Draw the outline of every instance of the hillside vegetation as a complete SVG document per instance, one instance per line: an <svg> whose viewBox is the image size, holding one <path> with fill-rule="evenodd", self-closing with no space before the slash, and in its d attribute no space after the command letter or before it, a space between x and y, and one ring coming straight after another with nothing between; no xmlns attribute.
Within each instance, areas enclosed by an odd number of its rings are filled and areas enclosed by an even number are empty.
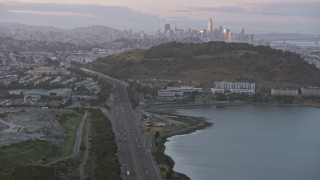
<svg viewBox="0 0 320 180"><path fill-rule="evenodd" d="M147 50L132 50L119 54L101 58L87 66L87 67L114 77L122 79L137 78L154 78L169 79L192 80L200 82L205 86L210 87L214 81L218 80L235 81L244 81L260 83L263 88L268 88L272 86L287 85L293 85L297 86L304 85L320 86L320 71L316 67L305 62L298 54L276 50L263 46L253 46L248 44L217 42L213 42L198 44L188 43L190 44L174 43L176 42L153 47Z"/></svg>

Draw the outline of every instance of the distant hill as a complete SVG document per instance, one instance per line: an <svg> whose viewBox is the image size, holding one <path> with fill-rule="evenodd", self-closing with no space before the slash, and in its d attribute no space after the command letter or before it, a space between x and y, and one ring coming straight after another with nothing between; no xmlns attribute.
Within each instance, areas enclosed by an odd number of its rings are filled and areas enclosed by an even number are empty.
<svg viewBox="0 0 320 180"><path fill-rule="evenodd" d="M289 86L320 86L320 70L304 61L298 54L271 49L270 47L262 46L253 46L248 44L217 42L208 42L210 43L192 44L172 43L156 46L146 50L131 50L123 53L102 58L88 65L88 67L114 77L123 79L134 78L154 78L171 79L192 80L200 82L205 86L210 87L214 81L244 81L260 83L262 87L267 89L273 86L280 86L284 85Z"/></svg>
<svg viewBox="0 0 320 180"><path fill-rule="evenodd" d="M90 42L110 42L116 39L123 37L122 31L106 26L97 25L85 27L80 27L72 29L63 29L47 26L37 26L27 25L15 23L0 23L0 37L9 37L20 40L45 40L49 41L72 42L83 42L81 41Z"/></svg>
<svg viewBox="0 0 320 180"><path fill-rule="evenodd" d="M51 26L36 26L23 24L17 23L0 23L0 28L6 28L10 30L21 29L23 29L29 31L36 31L47 32L51 31L62 32L66 31L66 30L58 28Z"/></svg>
<svg viewBox="0 0 320 180"><path fill-rule="evenodd" d="M92 26L84 27L80 27L74 28L70 30L68 30L69 32L80 33L96 33L96 34L108 32L119 32L119 30L106 26L98 25L94 25Z"/></svg>

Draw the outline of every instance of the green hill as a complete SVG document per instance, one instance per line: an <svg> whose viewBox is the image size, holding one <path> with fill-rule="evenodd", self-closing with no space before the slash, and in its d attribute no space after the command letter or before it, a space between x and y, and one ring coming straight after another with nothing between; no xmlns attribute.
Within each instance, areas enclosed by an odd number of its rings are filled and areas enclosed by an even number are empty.
<svg viewBox="0 0 320 180"><path fill-rule="evenodd" d="M276 50L263 46L253 46L248 44L217 42L208 42L210 43L194 44L171 43L153 47L147 50L132 50L119 54L101 58L94 62L87 65L87 67L120 79L137 78L153 78L170 79L191 80L198 81L209 88L215 80L237 81L260 82L263 88L268 88L272 86L287 85L302 86L320 86L320 70L304 61L298 54Z"/></svg>

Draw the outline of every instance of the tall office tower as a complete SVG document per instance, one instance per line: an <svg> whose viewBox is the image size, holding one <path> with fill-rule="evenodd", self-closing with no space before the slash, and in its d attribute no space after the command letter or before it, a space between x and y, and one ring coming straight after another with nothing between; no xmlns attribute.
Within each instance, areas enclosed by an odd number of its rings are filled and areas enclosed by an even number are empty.
<svg viewBox="0 0 320 180"><path fill-rule="evenodd" d="M224 40L229 40L229 34L230 30L226 28L224 28L223 32Z"/></svg>
<svg viewBox="0 0 320 180"><path fill-rule="evenodd" d="M244 34L244 28L242 26L240 29L240 33L243 34Z"/></svg>
<svg viewBox="0 0 320 180"><path fill-rule="evenodd" d="M223 27L221 26L219 26L219 39L222 40L224 39L223 31Z"/></svg>
<svg viewBox="0 0 320 180"><path fill-rule="evenodd" d="M234 34L231 32L229 32L228 39L229 42L234 42L235 40Z"/></svg>
<svg viewBox="0 0 320 180"><path fill-rule="evenodd" d="M165 32L163 33L166 33L170 31L170 24L165 24Z"/></svg>
<svg viewBox="0 0 320 180"><path fill-rule="evenodd" d="M219 36L219 31L216 27L213 31L213 39L215 40L219 40L220 39Z"/></svg>
<svg viewBox="0 0 320 180"><path fill-rule="evenodd" d="M213 32L214 34L213 30L214 32L213 27L213 23L212 18L210 18L208 23L207 36L208 40L210 41L214 39L213 36Z"/></svg>
<svg viewBox="0 0 320 180"><path fill-rule="evenodd" d="M239 38L240 42L244 42L245 40L245 34L243 26L242 28L241 26L240 31Z"/></svg>
<svg viewBox="0 0 320 180"><path fill-rule="evenodd" d="M222 34L223 32L223 27L221 26L219 26L219 30Z"/></svg>
<svg viewBox="0 0 320 180"><path fill-rule="evenodd" d="M213 31L213 23L212 18L210 18L208 24L208 32L212 33Z"/></svg>

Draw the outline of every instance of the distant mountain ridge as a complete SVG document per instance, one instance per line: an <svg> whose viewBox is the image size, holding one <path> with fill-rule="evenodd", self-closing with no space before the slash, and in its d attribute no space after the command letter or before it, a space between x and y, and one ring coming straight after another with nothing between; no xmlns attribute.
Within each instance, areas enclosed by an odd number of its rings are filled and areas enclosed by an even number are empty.
<svg viewBox="0 0 320 180"><path fill-rule="evenodd" d="M0 23L0 36L5 37L9 37L20 40L39 40L56 41L58 40L64 42L78 42L85 41L90 43L99 42L109 42L119 38L123 37L123 32L119 30L106 26L99 25L95 25L86 27L79 27L71 29L62 29L54 27L48 26L36 26L14 23Z"/></svg>
<svg viewBox="0 0 320 180"><path fill-rule="evenodd" d="M102 25L95 25L83 27L77 27L70 29L65 29L59 28L52 26L39 26L29 25L17 23L0 23L0 28L18 29L18 28L22 29L31 30L52 31L65 32L89 32L93 30L94 31L121 31L114 28Z"/></svg>
<svg viewBox="0 0 320 180"><path fill-rule="evenodd" d="M94 33L101 33L107 31L121 31L107 26L99 25L91 25L93 26L81 27L77 27L66 31L72 32L76 32L89 33L87 32Z"/></svg>
<svg viewBox="0 0 320 180"><path fill-rule="evenodd" d="M59 32L65 31L65 30L58 28L57 28L53 26L36 26L23 24L17 23L0 23L0 28L7 28L11 30L16 29L25 29L31 31L39 30L42 31L61 31Z"/></svg>

